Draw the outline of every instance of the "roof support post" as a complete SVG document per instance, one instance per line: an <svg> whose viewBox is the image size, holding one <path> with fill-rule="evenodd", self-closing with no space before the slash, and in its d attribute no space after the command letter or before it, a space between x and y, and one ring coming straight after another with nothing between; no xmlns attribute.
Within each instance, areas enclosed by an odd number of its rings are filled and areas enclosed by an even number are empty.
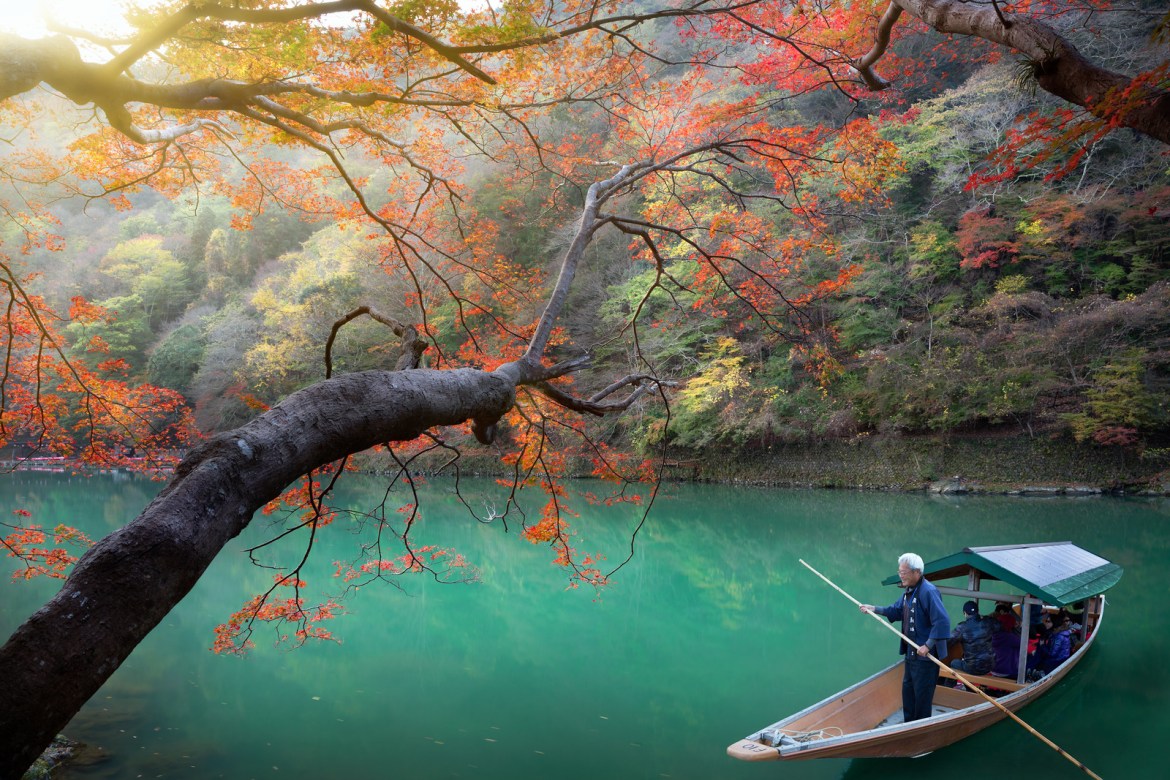
<svg viewBox="0 0 1170 780"><path fill-rule="evenodd" d="M1021 610L1021 639L1018 664L1017 683L1021 684L1025 683L1028 652L1028 645L1031 634L1031 608L1034 598L1027 594L1022 601Z"/></svg>

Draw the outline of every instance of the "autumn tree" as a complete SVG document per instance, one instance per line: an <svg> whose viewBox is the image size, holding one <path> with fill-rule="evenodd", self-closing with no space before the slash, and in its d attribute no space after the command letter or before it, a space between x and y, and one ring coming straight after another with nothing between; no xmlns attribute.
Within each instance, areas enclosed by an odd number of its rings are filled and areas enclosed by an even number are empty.
<svg viewBox="0 0 1170 780"><path fill-rule="evenodd" d="M557 477L563 451L549 442L555 431L582 439L601 474L623 483L639 477L584 433L580 418L618 414L666 391L679 372L650 362L640 347L648 336L690 318L719 315L790 349L794 360L824 383L834 375L833 332L809 313L857 274L831 238L831 213L839 204L877 203L899 160L857 101L889 85L880 71L929 75L932 66L898 49L906 16L916 20L911 37L933 30L980 41L971 56L993 56L996 45L1021 54L1037 84L1085 112L1065 122L1084 136L1121 126L1170 141L1170 109L1164 61L1129 76L1105 70L1078 51L1059 21L1073 10L1040 4L965 4L952 0L896 0L891 5L688 0L660 7L612 2L518 2L466 11L457 3L301 2L158 3L134 14L135 35L119 40L68 28L43 41L0 35L0 109L5 127L26 129L72 102L75 140L67 157L48 157L18 132L2 165L7 220L0 277L7 293L5 366L0 381L0 443L116 463L122 442L135 441L161 469L165 453L186 451L168 483L144 513L85 553L55 597L18 629L0 651L0 777L16 777L191 587L225 544L280 495L305 510L291 526L305 545L334 518L324 498L348 456L372 447L451 449L465 425L480 443L500 445L517 482L546 492L545 509L522 520L525 539L548 544L579 581L600 584L608 575L573 549ZM194 444L175 394L125 381L125 361L82 359L65 348L68 327L85 355L102 355L113 320L108 308L77 299L67 325L37 295L18 258L27 246L57 247L51 205L66 196L130 205L129 195L148 187L168 195L211 192L245 210L234 227L247 230L275 208L360 231L399 291L397 298L335 312L323 346L325 379L288 396L239 428ZM512 189L538 192L550 225L563 230L563 248L553 262L525 263L498 250L493 215L478 214L466 160L502 173ZM614 320L625 350L577 343L561 318L583 266L609 262L595 247L605 234L617 238L640 281ZM238 649L257 620L289 620L305 638L319 635L330 605L305 606L296 564L284 568L276 584L293 592L260 594L224 625L216 647ZM345 373L332 363L337 336L356 320L380 322L401 346L394 369ZM707 369L682 401L696 420L739 391L732 345L715 341ZM375 578L426 568L409 542L409 520L398 534L398 557L367 545L346 577ZM833 122L803 125L789 116L791 102L825 89L849 107ZM222 295L235 277L225 236L211 233L203 250L204 271ZM116 256L107 268L142 300L147 322L166 302L148 275L123 273ZM34 560L44 542L18 517L3 544L19 559ZM662 29L679 30L667 49L650 43ZM154 272L182 284L183 268L170 265ZM143 233L126 239L139 251L152 249ZM241 402L263 407L244 387Z"/></svg>
<svg viewBox="0 0 1170 780"><path fill-rule="evenodd" d="M1140 434L1156 417L1165 415L1165 408L1145 389L1140 377L1142 371L1141 350L1134 349L1101 367L1092 378L1092 385L1086 392L1088 402L1082 412L1069 416L1077 441L1091 440L1099 445L1132 446L1140 441Z"/></svg>

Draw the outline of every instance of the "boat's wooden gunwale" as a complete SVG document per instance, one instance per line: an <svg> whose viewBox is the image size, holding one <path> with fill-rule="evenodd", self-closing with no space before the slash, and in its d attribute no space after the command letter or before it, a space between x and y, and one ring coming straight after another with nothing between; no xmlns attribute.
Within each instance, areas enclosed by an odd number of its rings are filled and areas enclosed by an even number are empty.
<svg viewBox="0 0 1170 780"><path fill-rule="evenodd" d="M974 693L966 693L974 700L972 705L923 720L877 727L807 742L771 747L758 742L759 735L765 731L793 728L795 724L802 724L802 730L815 719L818 712L830 707L838 708L867 687L881 685L883 675L895 675L903 663L899 661L863 680L728 747L728 754L744 760L798 760L833 757L903 757L919 755L943 747L977 732L1007 717L1001 709ZM1065 662L1039 680L998 698L999 703L1014 712L1037 698L1062 679L1083 657L1099 633L1104 611L1104 597L1099 595L1088 600L1095 609L1096 620L1091 634Z"/></svg>

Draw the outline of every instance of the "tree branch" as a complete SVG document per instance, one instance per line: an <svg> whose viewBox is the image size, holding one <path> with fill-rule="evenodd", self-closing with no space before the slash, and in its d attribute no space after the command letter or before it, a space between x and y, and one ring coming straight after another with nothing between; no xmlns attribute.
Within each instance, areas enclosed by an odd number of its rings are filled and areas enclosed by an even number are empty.
<svg viewBox="0 0 1170 780"><path fill-rule="evenodd" d="M514 403L515 387L505 374L467 369L437 371L423 369L407 372L363 372L344 375L301 390L239 429L218 436L190 452L166 487L134 521L97 543L79 562L56 596L18 628L0 649L0 667L6 671L0 690L0 778L17 778L148 634L191 589L224 546L248 525L254 513L304 473L381 443L412 440L431 427L462 424L470 416L495 422Z"/></svg>
<svg viewBox="0 0 1170 780"><path fill-rule="evenodd" d="M230 137L235 136L219 123L211 119L198 118L188 124L172 126L161 130L149 130L140 128L134 124L124 106L99 104L105 113L111 127L120 132L134 142L145 146L172 142L183 136L191 134L207 127Z"/></svg>
<svg viewBox="0 0 1170 780"><path fill-rule="evenodd" d="M338 319L333 325L326 343L324 357L326 369L325 378L331 378L333 369L332 360L332 348L338 333L343 326L363 315L367 315L376 321L388 326L394 333L402 339L401 351L394 370L399 371L419 367L422 354L428 349L428 345L418 337L417 329L410 325L406 325L391 317L381 314L367 306L361 306Z"/></svg>
<svg viewBox="0 0 1170 780"><path fill-rule="evenodd" d="M872 67L884 54L890 42L892 29L902 14L902 8L892 1L877 25L874 47L861 59L854 63L853 67L869 88L876 91L880 91L889 87L890 83L875 72Z"/></svg>
<svg viewBox="0 0 1170 780"><path fill-rule="evenodd" d="M574 396L546 382L532 383L535 388L555 402L572 411L591 414L599 417L610 413L624 411L640 398L657 387L673 387L677 383L660 380L650 375L642 374L624 377L588 399ZM602 400L618 390L631 385L635 386L634 390L621 400L603 403Z"/></svg>
<svg viewBox="0 0 1170 780"><path fill-rule="evenodd" d="M393 31L415 39L464 71L489 84L496 84L495 79L464 59L456 49L421 29L388 13L371 0L337 0L329 2L270 9L250 9L210 2L191 2L139 37L124 51L104 66L111 74L120 74L148 53L156 49L187 25L199 19L215 19L221 21L254 24L280 24L307 19L319 18L330 14L359 11L367 13Z"/></svg>
<svg viewBox="0 0 1170 780"><path fill-rule="evenodd" d="M698 0L685 7L638 14L624 14L592 19L586 22L541 34L512 40L492 43L459 45L450 47L453 53L495 53L545 45L567 37L600 29L609 34L617 34L609 28L619 27L622 31L651 21L675 18L684 19L723 16L760 4L764 0L748 0L710 7L710 0Z"/></svg>
<svg viewBox="0 0 1170 780"><path fill-rule="evenodd" d="M958 0L893 0L894 4L918 18L938 32L977 37L1015 50L1027 59L1040 87L1052 94L1087 110L1093 115L1120 126L1129 127L1170 145L1170 92L1158 85L1107 70L1090 61L1068 40L1052 27L1036 19L1020 15L1004 16L999 9L986 4L963 3Z"/></svg>
<svg viewBox="0 0 1170 780"><path fill-rule="evenodd" d="M538 365L552 331L553 325L562 310L578 266L598 226L598 216L600 208L613 194L617 188L629 182L635 173L647 167L647 162L624 165L612 178L594 183L588 188L577 231L562 259L558 278L525 353L523 360L531 366Z"/></svg>

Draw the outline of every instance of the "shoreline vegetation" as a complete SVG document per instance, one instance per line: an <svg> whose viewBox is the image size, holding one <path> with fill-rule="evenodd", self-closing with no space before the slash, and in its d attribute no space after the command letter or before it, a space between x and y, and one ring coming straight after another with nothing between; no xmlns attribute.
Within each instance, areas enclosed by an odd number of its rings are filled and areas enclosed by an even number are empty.
<svg viewBox="0 0 1170 780"><path fill-rule="evenodd" d="M764 450L709 449L700 453L676 449L669 450L663 475L668 480L795 489L842 489L949 494L1066 495L1119 495L1170 496L1170 452L1148 448L1144 455L1128 449L1095 447L1063 439L985 434L941 436L871 436L791 444L777 444ZM501 476L501 463L495 454L464 455L460 460L461 473L477 476ZM382 474L397 467L375 452L354 458L358 470ZM591 475L592 465L582 460L569 476L579 478ZM439 462L424 462L418 471L429 474L438 467Z"/></svg>
<svg viewBox="0 0 1170 780"><path fill-rule="evenodd" d="M987 433L938 436L866 436L774 445L762 450L708 449L702 453L675 448L668 451L663 472L665 481L747 485L787 489L838 489L947 494L1170 496L1170 450L1149 448L1143 452L1081 444L1062 438L1015 436ZM511 477L495 450L462 454L458 462L461 476ZM94 472L62 458L41 458L17 461L8 454L0 455L0 471ZM355 456L351 463L358 472L377 474L396 472L398 465L384 453L369 452ZM413 461L415 474L438 476L449 458L423 456ZM590 478L593 464L578 458L565 476L570 479Z"/></svg>

